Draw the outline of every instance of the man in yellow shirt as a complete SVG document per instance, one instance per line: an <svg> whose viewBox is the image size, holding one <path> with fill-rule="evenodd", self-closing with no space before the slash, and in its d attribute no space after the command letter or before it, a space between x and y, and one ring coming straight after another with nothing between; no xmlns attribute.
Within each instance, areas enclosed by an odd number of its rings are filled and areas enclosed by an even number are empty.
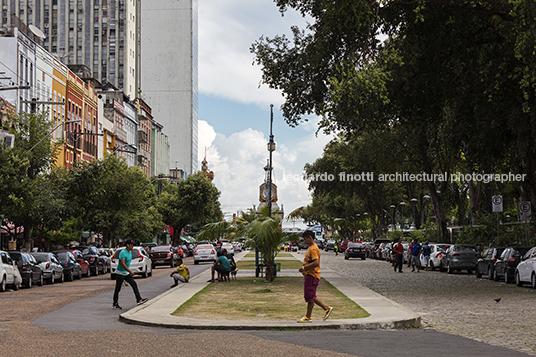
<svg viewBox="0 0 536 357"><path fill-rule="evenodd" d="M307 303L307 311L305 316L297 322L312 322L311 316L314 305L315 304L319 305L324 311L324 321L328 318L332 312L333 308L324 304L321 300L316 297L316 291L320 277L320 251L314 240L315 233L307 229L302 235L305 243L309 246L306 252L302 266L299 270L304 276L304 298Z"/></svg>
<svg viewBox="0 0 536 357"><path fill-rule="evenodd" d="M177 286L179 281L183 283L187 283L189 281L190 275L189 269L184 265L182 259L180 258L178 259L177 260L177 267L174 271L170 273L170 277L173 277L174 280L174 284L169 287L171 288Z"/></svg>

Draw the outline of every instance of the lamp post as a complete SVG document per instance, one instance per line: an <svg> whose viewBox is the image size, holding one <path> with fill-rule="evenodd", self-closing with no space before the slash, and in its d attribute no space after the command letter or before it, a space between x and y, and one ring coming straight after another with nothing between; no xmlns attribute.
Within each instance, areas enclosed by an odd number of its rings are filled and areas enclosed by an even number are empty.
<svg viewBox="0 0 536 357"><path fill-rule="evenodd" d="M405 202L400 202L399 204L401 207L401 230L403 234L404 228L404 224L403 207L405 206Z"/></svg>
<svg viewBox="0 0 536 357"><path fill-rule="evenodd" d="M360 221L360 214L357 214L357 237L359 241L359 239L360 235L359 237Z"/></svg>
<svg viewBox="0 0 536 357"><path fill-rule="evenodd" d="M414 225L415 229L417 229L416 220L416 209L415 207L418 200L416 198L412 198L410 201L412 205L413 213Z"/></svg>
<svg viewBox="0 0 536 357"><path fill-rule="evenodd" d="M423 198L426 199L425 208L425 217L424 221L426 224L427 218L427 208L429 201L431 197L428 195L424 195Z"/></svg>
<svg viewBox="0 0 536 357"><path fill-rule="evenodd" d="M392 208L392 230L394 233L395 227L395 210L396 206L395 205L391 205L390 208Z"/></svg>
<svg viewBox="0 0 536 357"><path fill-rule="evenodd" d="M268 145L269 157L269 165L268 169L269 173L268 183L267 181L268 187L268 216L271 217L272 203L272 168L273 170L272 163L272 152L275 151L275 144L273 140L274 138L272 131L273 121L273 104L271 104L270 107L271 111L270 116L270 133Z"/></svg>
<svg viewBox="0 0 536 357"><path fill-rule="evenodd" d="M71 120L63 122L59 124L55 127L49 132L41 139L31 148L26 152L28 153L32 151L32 150L46 138L53 133L56 129L60 127L61 125L71 123L80 122L83 120L79 119L77 120Z"/></svg>

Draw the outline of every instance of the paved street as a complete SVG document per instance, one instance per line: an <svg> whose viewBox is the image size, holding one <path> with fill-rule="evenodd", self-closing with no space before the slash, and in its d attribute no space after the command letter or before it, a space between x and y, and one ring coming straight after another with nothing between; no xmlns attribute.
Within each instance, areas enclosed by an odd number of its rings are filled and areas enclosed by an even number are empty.
<svg viewBox="0 0 536 357"><path fill-rule="evenodd" d="M162 356L192 356L202 354L209 356L233 355L238 356L264 356L268 353L274 356L384 356L388 355L407 356L423 355L430 356L524 356L524 354L447 333L443 333L430 329L420 329L377 331L342 331L338 330L302 331L197 331L154 328L123 324L116 319L120 312L110 308L114 282L106 275L62 284L49 285L0 294L0 351L10 351L11 356L56 356L60 354L73 354L79 356L109 356L118 355L141 356L155 355ZM340 270L347 276L366 284L392 299L423 313L440 300L443 307L443 298L419 298L417 285L422 281L441 279L444 283L450 279L461 289L492 283L463 275L449 276L437 273L391 274L390 266L386 262L351 260L346 262L340 254L337 258L331 252L323 254L323 264ZM143 296L152 298L167 290L170 283L168 275L170 268L158 267L152 277L146 279L136 278ZM136 306L132 292L127 288L121 292L120 301L125 309ZM193 265L189 257L186 261L193 276L208 268L209 264ZM465 329L453 323L453 328L460 336ZM430 313L423 317L427 325L433 324ZM467 321L473 321L473 329L480 318L474 315ZM528 296L532 297L530 289L517 289ZM451 333L438 323L434 329ZM397 289L390 293L390 278ZM407 280L398 286L396 277ZM506 286L502 289L515 291L516 287ZM511 295L503 294L503 300L509 301ZM445 311L451 311L453 304L448 304ZM450 290L445 286L437 292Z"/></svg>
<svg viewBox="0 0 536 357"><path fill-rule="evenodd" d="M466 337L498 346L502 346L536 355L536 340L533 335L536 328L536 311L535 307L536 291L527 285L523 287L482 279L477 279L475 275L469 275L465 272L457 272L451 275L437 271L429 272L412 273L410 268L404 265L404 273L395 273L388 262L369 259L362 261L358 259L344 260L344 255L335 256L334 252L322 252L322 264L359 283L421 314L423 327ZM495 298L502 298L499 303L494 302Z"/></svg>

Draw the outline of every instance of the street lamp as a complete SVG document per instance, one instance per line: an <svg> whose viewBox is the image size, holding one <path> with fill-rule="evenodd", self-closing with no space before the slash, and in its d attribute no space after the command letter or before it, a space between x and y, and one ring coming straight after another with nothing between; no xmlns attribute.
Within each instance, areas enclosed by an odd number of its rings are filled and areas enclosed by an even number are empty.
<svg viewBox="0 0 536 357"><path fill-rule="evenodd" d="M403 233L404 228L404 224L403 207L405 206L405 202L401 202L399 203L401 206L401 229Z"/></svg>
<svg viewBox="0 0 536 357"><path fill-rule="evenodd" d="M391 205L390 208L392 208L392 230L394 233L395 227L395 210L396 206L395 205Z"/></svg>
<svg viewBox="0 0 536 357"><path fill-rule="evenodd" d="M268 184L268 216L271 217L272 203L272 152L275 151L275 144L273 140L274 138L272 131L273 121L273 104L270 105L271 110L270 119L270 132L269 141L267 146L269 153L269 166L268 168L269 172L269 176L267 184Z"/></svg>
<svg viewBox="0 0 536 357"><path fill-rule="evenodd" d="M427 208L428 204L431 197L428 195L424 195L423 198L427 200L425 204L425 220L424 220L426 224L427 218L427 211L428 213Z"/></svg>
<svg viewBox="0 0 536 357"><path fill-rule="evenodd" d="M56 129L60 127L61 125L71 123L80 122L83 120L79 119L77 120L71 120L63 122L59 124L55 127L41 139L31 148L26 152L28 153L32 151L32 150L46 138L53 133Z"/></svg>
<svg viewBox="0 0 536 357"><path fill-rule="evenodd" d="M360 214L357 214L357 237L359 241L359 236L360 220Z"/></svg>
<svg viewBox="0 0 536 357"><path fill-rule="evenodd" d="M412 198L410 201L412 205L413 210L413 214L414 224L415 229L417 228L416 225L416 214L415 210L416 211L415 207L418 200L416 198Z"/></svg>

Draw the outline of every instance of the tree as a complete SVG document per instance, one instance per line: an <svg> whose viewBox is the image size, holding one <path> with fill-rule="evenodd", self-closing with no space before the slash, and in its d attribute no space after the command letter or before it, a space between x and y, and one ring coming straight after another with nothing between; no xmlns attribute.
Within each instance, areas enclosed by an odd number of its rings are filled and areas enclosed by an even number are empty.
<svg viewBox="0 0 536 357"><path fill-rule="evenodd" d="M202 226L208 223L222 221L223 214L220 208L220 204L218 200L220 193L210 180L200 173L188 176L185 180L181 181L176 185L166 185L159 200L157 201L156 206L166 224L173 226L174 230L173 242L176 242L182 229L188 225L193 225Z"/></svg>

